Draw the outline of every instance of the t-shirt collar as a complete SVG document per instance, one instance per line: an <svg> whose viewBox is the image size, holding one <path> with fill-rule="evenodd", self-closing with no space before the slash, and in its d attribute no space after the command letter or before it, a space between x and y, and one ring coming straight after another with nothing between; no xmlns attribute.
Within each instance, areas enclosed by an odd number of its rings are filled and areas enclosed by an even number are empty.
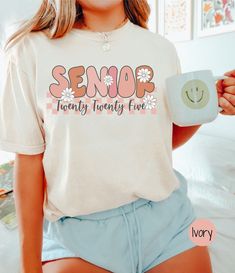
<svg viewBox="0 0 235 273"><path fill-rule="evenodd" d="M72 30L71 31L76 34L81 36L82 37L87 38L98 41L102 41L103 39L104 34L107 34L110 41L117 39L119 37L128 30L133 23L127 17L127 20L124 25L114 30L105 32L101 32L88 30L76 28L72 28Z"/></svg>

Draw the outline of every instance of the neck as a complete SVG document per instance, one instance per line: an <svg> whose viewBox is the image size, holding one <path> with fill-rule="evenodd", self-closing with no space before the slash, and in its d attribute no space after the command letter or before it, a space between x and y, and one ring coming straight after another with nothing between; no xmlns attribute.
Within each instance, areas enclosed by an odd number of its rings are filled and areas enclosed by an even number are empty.
<svg viewBox="0 0 235 273"><path fill-rule="evenodd" d="M123 4L123 2L121 2L121 4L116 7L109 10L96 11L83 8L83 16L85 24L87 25L89 29L99 32L106 32L111 31L117 27L118 25L122 23L126 16ZM87 29L87 27L81 22L76 22L74 26L75 28L86 29Z"/></svg>

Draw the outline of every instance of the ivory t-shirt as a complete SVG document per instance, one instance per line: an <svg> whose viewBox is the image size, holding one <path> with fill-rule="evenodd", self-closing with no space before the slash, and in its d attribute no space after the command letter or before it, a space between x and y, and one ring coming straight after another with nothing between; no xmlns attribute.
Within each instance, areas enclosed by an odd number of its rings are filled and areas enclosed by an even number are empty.
<svg viewBox="0 0 235 273"><path fill-rule="evenodd" d="M0 123L0 148L5 151L33 155L44 152L43 161L47 186L44 203L44 217L53 222L65 215L74 216L92 213L117 207L143 197L155 201L167 198L171 192L179 187L179 182L172 168L172 125L167 107L165 95L165 78L180 72L179 60L174 45L161 36L128 21L123 26L108 34L109 42L105 44L105 37L99 33L86 30L74 29L61 39L49 39L42 31L29 33L5 54L4 82L1 94Z"/></svg>

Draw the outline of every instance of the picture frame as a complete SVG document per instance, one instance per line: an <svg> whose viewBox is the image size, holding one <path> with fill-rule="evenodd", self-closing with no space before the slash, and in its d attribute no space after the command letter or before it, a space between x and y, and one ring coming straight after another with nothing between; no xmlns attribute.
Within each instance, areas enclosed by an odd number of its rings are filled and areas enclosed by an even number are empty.
<svg viewBox="0 0 235 273"><path fill-rule="evenodd" d="M148 0L148 3L150 7L151 11L149 18L148 24L149 30L155 33L157 32L157 1L155 0Z"/></svg>
<svg viewBox="0 0 235 273"><path fill-rule="evenodd" d="M199 37L204 37L235 31L235 0L199 0L195 1L195 5L196 17L197 19L195 23L196 25L196 37L201 38Z"/></svg>
<svg viewBox="0 0 235 273"><path fill-rule="evenodd" d="M158 0L158 24L157 29L158 33L162 35L173 42L188 41L192 39L193 17L193 0Z"/></svg>

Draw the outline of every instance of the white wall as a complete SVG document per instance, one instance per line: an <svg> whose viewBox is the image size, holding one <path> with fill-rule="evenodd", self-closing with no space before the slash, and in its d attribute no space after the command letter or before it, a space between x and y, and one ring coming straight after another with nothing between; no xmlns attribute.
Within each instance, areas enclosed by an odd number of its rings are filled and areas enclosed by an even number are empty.
<svg viewBox="0 0 235 273"><path fill-rule="evenodd" d="M234 32L223 34L202 38L196 39L188 42L184 42L178 43L176 45L182 64L182 70L185 72L195 70L206 69L210 69L216 74L223 74L225 71L230 70L235 68L235 30Z"/></svg>
<svg viewBox="0 0 235 273"><path fill-rule="evenodd" d="M19 20L24 19L26 19L32 16L36 12L42 1L42 0L10 0L6 1L2 1L1 5L0 14L0 44L2 44L2 40L5 39L6 35L6 29L8 29L9 33L13 31L13 28L9 27L14 23L15 23Z"/></svg>
<svg viewBox="0 0 235 273"><path fill-rule="evenodd" d="M191 40L191 41L176 43L176 47L181 61L182 72L187 72L195 70L210 69L213 71L214 75L223 75L227 71L235 69L235 30L234 32L228 33L202 38ZM210 123L203 125L198 132L203 133L215 135L235 140L235 116L226 116L219 114L216 120Z"/></svg>

